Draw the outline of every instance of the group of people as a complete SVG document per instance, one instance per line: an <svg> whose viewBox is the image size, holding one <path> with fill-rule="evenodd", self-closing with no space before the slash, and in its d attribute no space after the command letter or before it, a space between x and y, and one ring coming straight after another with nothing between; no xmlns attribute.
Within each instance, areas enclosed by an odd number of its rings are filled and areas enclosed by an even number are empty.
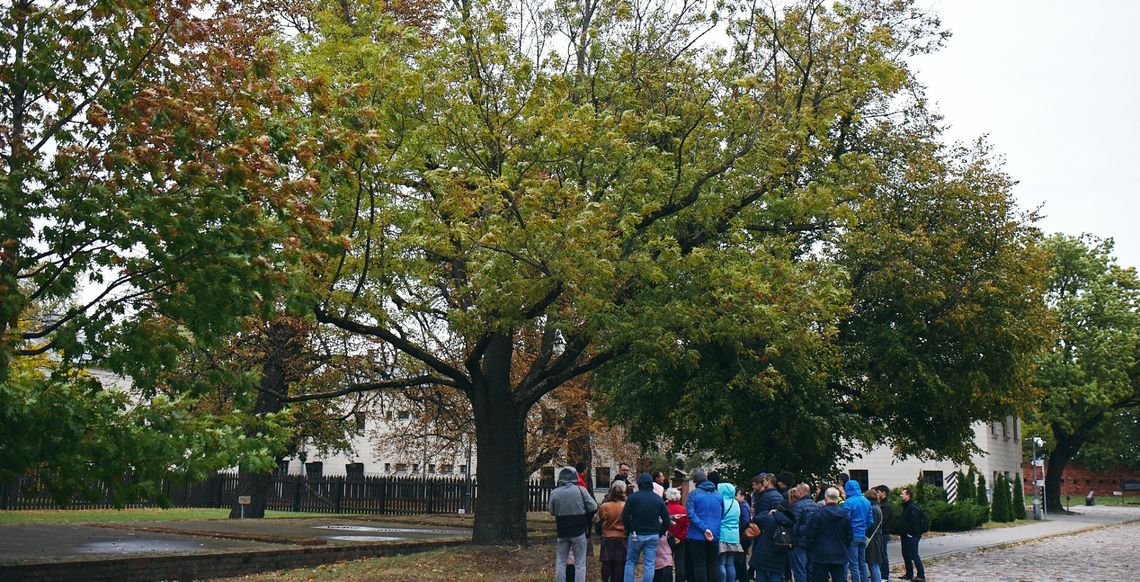
<svg viewBox="0 0 1140 582"><path fill-rule="evenodd" d="M548 507L556 522L557 538L555 569L557 582L586 580L587 556L593 549L592 537L600 537L601 582L632 582L639 562L642 567L642 582L815 582L858 582L880 582L889 578L887 550L893 508L885 484L863 491L859 482L840 472L836 484L812 488L806 483L796 484L792 473L761 473L752 478L750 492L721 479L717 472L694 471L687 494L669 485L664 474L641 473L634 485L629 481L627 465L623 464L600 505L586 487L582 468L566 467L559 472L559 486L552 492ZM914 502L911 488L901 489L902 513L901 541L906 573L901 579L925 582L925 573L918 547L926 524L921 510Z"/></svg>

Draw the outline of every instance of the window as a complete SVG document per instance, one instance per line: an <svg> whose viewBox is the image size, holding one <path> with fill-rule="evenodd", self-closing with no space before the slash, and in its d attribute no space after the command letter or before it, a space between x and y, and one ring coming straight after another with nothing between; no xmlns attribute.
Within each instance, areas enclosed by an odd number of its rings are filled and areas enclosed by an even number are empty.
<svg viewBox="0 0 1140 582"><path fill-rule="evenodd" d="M555 474L555 470L553 466L549 466L545 467L542 467L540 471L540 479L542 483L546 484L557 485Z"/></svg>
<svg viewBox="0 0 1140 582"><path fill-rule="evenodd" d="M366 415L364 411L355 411L354 414L354 418L355 430L357 434L362 434L365 432L366 424Z"/></svg>
<svg viewBox="0 0 1140 582"><path fill-rule="evenodd" d="M398 474L399 473L407 472L408 465L405 463L397 463L395 466L395 470Z"/></svg>
<svg viewBox="0 0 1140 582"><path fill-rule="evenodd" d="M404 410L400 411L399 410L398 417L401 420L407 420L411 418L411 415L410 411Z"/></svg>
<svg viewBox="0 0 1140 582"><path fill-rule="evenodd" d="M922 474L923 482L940 487L944 487L944 476L943 471L923 471Z"/></svg>
<svg viewBox="0 0 1140 582"><path fill-rule="evenodd" d="M1006 417L1002 422L1002 436L1008 439L1010 436L1010 428L1009 424L1012 417Z"/></svg>
<svg viewBox="0 0 1140 582"><path fill-rule="evenodd" d="M385 463L384 465L384 469L385 473L389 473L393 470L392 469L391 463Z"/></svg>
<svg viewBox="0 0 1140 582"><path fill-rule="evenodd" d="M428 467L428 473L435 473L436 471L436 465L434 464L429 464Z"/></svg>
<svg viewBox="0 0 1140 582"><path fill-rule="evenodd" d="M412 472L418 472L420 467L418 463L413 463L412 466Z"/></svg>
<svg viewBox="0 0 1140 582"><path fill-rule="evenodd" d="M441 464L440 467L440 473L447 474L452 473L454 468L452 464Z"/></svg>
<svg viewBox="0 0 1140 582"><path fill-rule="evenodd" d="M862 491L865 492L869 489L869 470L853 469L848 469L850 479L859 483Z"/></svg>
<svg viewBox="0 0 1140 582"><path fill-rule="evenodd" d="M459 468L459 472L464 475L467 474L467 466L465 465L460 465Z"/></svg>
<svg viewBox="0 0 1140 582"><path fill-rule="evenodd" d="M611 484L611 471L610 467L595 467L595 486L601 488L609 488Z"/></svg>
<svg viewBox="0 0 1140 582"><path fill-rule="evenodd" d="M1019 420L1016 418L1013 419L1013 424L1014 438L1020 441L1020 433Z"/></svg>
<svg viewBox="0 0 1140 582"><path fill-rule="evenodd" d="M991 435L994 437L998 436L998 423L996 422L992 422L990 423Z"/></svg>

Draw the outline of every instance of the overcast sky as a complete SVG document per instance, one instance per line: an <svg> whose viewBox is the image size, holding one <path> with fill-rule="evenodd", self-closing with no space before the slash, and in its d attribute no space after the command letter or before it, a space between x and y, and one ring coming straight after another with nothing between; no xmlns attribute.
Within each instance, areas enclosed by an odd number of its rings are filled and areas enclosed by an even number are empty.
<svg viewBox="0 0 1140 582"><path fill-rule="evenodd" d="M1081 2L1053 0L925 0L954 35L942 51L913 61L920 79L928 86L928 95L951 126L950 137L966 141L987 133L996 151L1005 155L1008 173L1019 183L1014 192L1025 209L1041 205L1045 232L1090 233L1116 240L1116 254L1121 264L1140 267L1140 78L1140 0L1088 0Z"/></svg>

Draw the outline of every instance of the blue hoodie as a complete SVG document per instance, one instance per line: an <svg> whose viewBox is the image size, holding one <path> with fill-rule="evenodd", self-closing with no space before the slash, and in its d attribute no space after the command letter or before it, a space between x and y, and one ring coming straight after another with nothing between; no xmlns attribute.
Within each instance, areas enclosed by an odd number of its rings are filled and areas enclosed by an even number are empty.
<svg viewBox="0 0 1140 582"><path fill-rule="evenodd" d="M706 480L698 484L697 488L690 493L686 502L686 511L690 519L689 527L686 535L686 539L698 541L705 541L704 530L710 530L713 535L713 542L718 541L720 537L721 520L724 509L723 503L715 485L710 481Z"/></svg>
<svg viewBox="0 0 1140 582"><path fill-rule="evenodd" d="M861 540L865 539L867 531L873 527L874 520L870 503L862 494L860 484L854 480L849 480L845 485L846 500L842 507L848 512L855 540Z"/></svg>
<svg viewBox="0 0 1140 582"><path fill-rule="evenodd" d="M741 504L735 500L735 486L729 483L720 483L717 488L721 496L724 510L720 525L720 541L726 543L740 543Z"/></svg>

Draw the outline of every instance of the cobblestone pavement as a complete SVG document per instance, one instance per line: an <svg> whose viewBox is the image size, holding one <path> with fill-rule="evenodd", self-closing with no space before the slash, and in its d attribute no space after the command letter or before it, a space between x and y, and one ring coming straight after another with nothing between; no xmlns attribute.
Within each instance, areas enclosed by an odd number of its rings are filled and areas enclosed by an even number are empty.
<svg viewBox="0 0 1140 582"><path fill-rule="evenodd" d="M994 580L1024 582L1084 581L1140 581L1140 524L1135 522L1030 542L1008 548L980 550L972 553L936 558L926 565L927 579L933 582L964 581L989 581Z"/></svg>

